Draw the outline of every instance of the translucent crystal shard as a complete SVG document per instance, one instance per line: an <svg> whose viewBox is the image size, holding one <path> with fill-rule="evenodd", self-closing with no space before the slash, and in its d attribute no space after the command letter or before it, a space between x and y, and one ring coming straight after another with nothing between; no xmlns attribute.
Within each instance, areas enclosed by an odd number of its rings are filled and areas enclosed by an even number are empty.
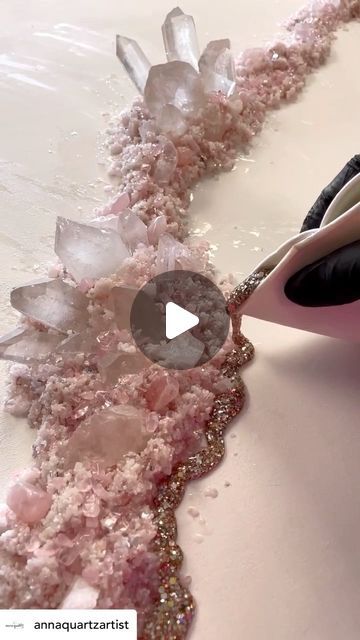
<svg viewBox="0 0 360 640"><path fill-rule="evenodd" d="M196 113L204 104L205 100L205 94L202 82L200 76L189 63L178 61L175 61L151 67L145 89L144 93L145 101L151 113L157 117L161 117L163 107L167 105L171 105L175 107L184 115Z"/></svg>
<svg viewBox="0 0 360 640"><path fill-rule="evenodd" d="M114 231L101 229L88 225L75 222L58 216L55 241L55 251L69 272L77 282L87 278L97 279L116 273L124 261L130 254L118 233Z"/></svg>
<svg viewBox="0 0 360 640"><path fill-rule="evenodd" d="M222 39L209 42L202 55L199 61L199 67L201 76L204 84L205 90L209 92L214 91L220 91L229 97L235 90L235 68L234 59L231 52L231 45L229 39Z"/></svg>
<svg viewBox="0 0 360 640"><path fill-rule="evenodd" d="M23 363L31 361L40 361L44 359L54 352L56 348L63 339L63 335L58 335L25 327L19 327L0 338L0 357L6 360Z"/></svg>
<svg viewBox="0 0 360 640"><path fill-rule="evenodd" d="M152 364L143 354L134 348L134 353L129 353L113 354L111 358L101 359L98 363L98 368L104 381L109 384L116 384L121 377L138 373Z"/></svg>
<svg viewBox="0 0 360 640"><path fill-rule="evenodd" d="M101 464L106 467L112 466L120 462L123 456L128 453L140 453L146 445L148 438L143 432L144 418L142 411L128 405L118 405L103 410L82 422L69 439L64 452L65 461L67 466L71 466L77 462L89 459L96 459Z"/></svg>
<svg viewBox="0 0 360 640"><path fill-rule="evenodd" d="M130 329L130 316L131 308L135 298L138 293L138 289L126 286L119 286L113 288L111 292L110 299L113 306L115 322L119 330Z"/></svg>
<svg viewBox="0 0 360 640"><path fill-rule="evenodd" d="M151 66L149 61L137 42L131 39L118 35L116 37L116 55L125 68L130 78L138 89L140 93L143 93L148 75Z"/></svg>
<svg viewBox="0 0 360 640"><path fill-rule="evenodd" d="M178 6L168 14L162 27L162 31L165 49L168 61L179 60L190 63L196 70L198 69L199 49L195 25L193 17L185 14Z"/></svg>
<svg viewBox="0 0 360 640"><path fill-rule="evenodd" d="M174 137L181 136L184 134L187 129L187 124L180 110L176 107L171 104L166 104L162 109L160 113L157 118L157 123L161 131L166 134L170 134Z"/></svg>
<svg viewBox="0 0 360 640"><path fill-rule="evenodd" d="M169 183L176 169L178 157L176 148L172 141L164 136L160 136L159 142L161 146L161 150L155 165L153 175L156 182L161 186Z"/></svg>
<svg viewBox="0 0 360 640"><path fill-rule="evenodd" d="M67 332L68 330L79 331L86 327L88 316L87 309L88 301L84 294L75 288L58 278L58 279L44 281L19 287L13 290L10 297L12 306L25 315L34 319L47 326L62 332Z"/></svg>
<svg viewBox="0 0 360 640"><path fill-rule="evenodd" d="M191 270L195 268L194 262L190 250L185 246L173 238L170 234L165 233L159 238L156 267L156 273L158 274L179 269Z"/></svg>
<svg viewBox="0 0 360 640"><path fill-rule="evenodd" d="M127 209L121 213L118 218L118 231L122 240L131 252L135 251L139 244L148 245L149 243L147 233L147 227L137 214L133 213L130 209Z"/></svg>

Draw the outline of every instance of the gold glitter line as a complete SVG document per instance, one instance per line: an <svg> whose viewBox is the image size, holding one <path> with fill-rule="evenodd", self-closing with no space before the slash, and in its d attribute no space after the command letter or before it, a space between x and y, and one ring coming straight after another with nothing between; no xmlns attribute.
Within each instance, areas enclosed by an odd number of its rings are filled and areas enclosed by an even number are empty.
<svg viewBox="0 0 360 640"><path fill-rule="evenodd" d="M261 271L253 274L237 287L228 299L228 309L233 325L233 338L236 348L228 354L221 369L224 374L232 380L232 388L215 399L211 415L207 423L205 431L207 447L191 457L184 463L179 465L169 478L160 487L155 500L153 512L157 533L153 546L154 551L158 555L160 582L158 601L152 609L139 640L185 640L195 613L195 602L189 590L183 585L179 574L183 559L183 553L177 542L177 528L175 511L182 501L188 481L201 478L219 465L225 454L224 432L231 420L239 414L243 408L246 396L245 386L240 376L240 369L254 357L254 348L250 341L240 333L241 306L266 276L269 272Z"/></svg>

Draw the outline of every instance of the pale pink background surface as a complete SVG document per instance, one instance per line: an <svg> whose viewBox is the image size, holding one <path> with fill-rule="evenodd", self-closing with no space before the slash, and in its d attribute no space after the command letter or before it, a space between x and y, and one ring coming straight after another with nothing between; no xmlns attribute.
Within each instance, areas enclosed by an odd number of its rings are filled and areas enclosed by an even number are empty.
<svg viewBox="0 0 360 640"><path fill-rule="evenodd" d="M193 577L192 589L198 603L198 615L190 637L199 640L358 640L360 633L360 495L359 347L248 319L245 323L246 333L257 345L257 359L245 373L251 399L245 412L233 425L227 438L228 454L220 469L207 479L193 484L179 513L180 542L186 554L185 572ZM135 93L113 54L115 31L138 38L155 63L162 59L159 25L173 3L166 0L129 2L84 0L3 0L1 8L0 101L1 130L0 181L1 329L8 330L15 321L7 303L10 287L35 278L51 258L55 216L86 217L103 198L103 168L98 163L98 132L105 126L102 114L127 105ZM235 171L203 184L195 191L192 209L193 233L208 238L213 244L215 262L222 272L233 271L239 280L265 256L297 231L304 215L321 188L354 153L359 153L359 115L360 93L358 68L360 25L353 25L339 35L330 63L313 77L299 102L272 115L249 158L239 160ZM202 45L212 38L231 36L235 50L262 44L277 31L277 23L299 7L299 1L223 0L217 4L201 0L186 0L181 7L195 15ZM1 415L1 479L2 494L12 471L29 462L32 435L23 422ZM203 494L207 487L216 487L220 494L215 500ZM188 506L198 507L202 519L189 517ZM1 364L1 376L5 381L5 366Z"/></svg>

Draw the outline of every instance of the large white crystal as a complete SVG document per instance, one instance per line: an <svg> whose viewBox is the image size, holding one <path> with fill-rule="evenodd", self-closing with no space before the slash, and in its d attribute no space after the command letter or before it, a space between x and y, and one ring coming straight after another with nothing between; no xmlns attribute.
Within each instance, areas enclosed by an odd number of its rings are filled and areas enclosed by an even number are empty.
<svg viewBox="0 0 360 640"><path fill-rule="evenodd" d="M154 116L159 117L164 106L169 104L174 106L185 115L190 115L195 113L205 104L205 93L201 78L192 66L188 63L180 61L173 61L165 64L162 64L151 67L145 89L144 93L145 101L150 111Z"/></svg>
<svg viewBox="0 0 360 640"><path fill-rule="evenodd" d="M134 213L129 209L127 209L118 216L118 231L122 240L131 252L135 251L135 250L139 244L149 245L147 233L147 228L143 221Z"/></svg>
<svg viewBox="0 0 360 640"><path fill-rule="evenodd" d="M114 231L101 229L69 220L58 216L55 241L55 251L71 275L79 282L84 278L96 279L116 273L124 261L130 254L119 234Z"/></svg>
<svg viewBox="0 0 360 640"><path fill-rule="evenodd" d="M56 348L63 339L62 335L49 333L46 331L38 331L35 329L20 326L0 338L0 358L11 361L23 363L31 361L39 361L44 359L54 352Z"/></svg>
<svg viewBox="0 0 360 640"><path fill-rule="evenodd" d="M162 31L165 49L168 61L179 60L190 63L196 70L198 69L199 49L195 25L193 17L185 14L178 6L168 14L162 27Z"/></svg>
<svg viewBox="0 0 360 640"><path fill-rule="evenodd" d="M199 61L199 67L201 76L204 84L205 90L209 92L213 91L215 92L220 91L227 96L231 96L236 87L235 82L236 75L234 59L231 52L231 45L229 39L222 39L209 42L204 51Z"/></svg>
<svg viewBox="0 0 360 640"><path fill-rule="evenodd" d="M95 459L106 467L115 465L120 462L126 453L140 453L146 445L148 438L144 432L144 417L142 411L128 405L118 405L103 410L82 422L71 436L64 450L65 465L71 466L77 462L91 459Z"/></svg>
<svg viewBox="0 0 360 640"><path fill-rule="evenodd" d="M116 36L116 55L125 68L129 76L141 94L143 93L148 75L151 66L149 61L137 42L131 39L118 35Z"/></svg>
<svg viewBox="0 0 360 640"><path fill-rule="evenodd" d="M88 317L87 309L88 301L84 294L75 288L58 278L58 279L44 281L19 287L12 290L10 298L12 306L22 313L38 321L47 326L63 332L70 330L77 331L81 330L86 326Z"/></svg>

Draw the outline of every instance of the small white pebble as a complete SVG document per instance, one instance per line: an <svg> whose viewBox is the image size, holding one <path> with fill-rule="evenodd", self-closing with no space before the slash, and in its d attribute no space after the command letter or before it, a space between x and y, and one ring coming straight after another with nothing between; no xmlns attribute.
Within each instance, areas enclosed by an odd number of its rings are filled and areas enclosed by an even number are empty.
<svg viewBox="0 0 360 640"><path fill-rule="evenodd" d="M218 496L218 490L214 488L208 487L209 488L205 489L204 494L205 497L217 498Z"/></svg>
<svg viewBox="0 0 360 640"><path fill-rule="evenodd" d="M196 518L200 515L200 512L195 507L191 506L187 509L187 512L191 517Z"/></svg>

